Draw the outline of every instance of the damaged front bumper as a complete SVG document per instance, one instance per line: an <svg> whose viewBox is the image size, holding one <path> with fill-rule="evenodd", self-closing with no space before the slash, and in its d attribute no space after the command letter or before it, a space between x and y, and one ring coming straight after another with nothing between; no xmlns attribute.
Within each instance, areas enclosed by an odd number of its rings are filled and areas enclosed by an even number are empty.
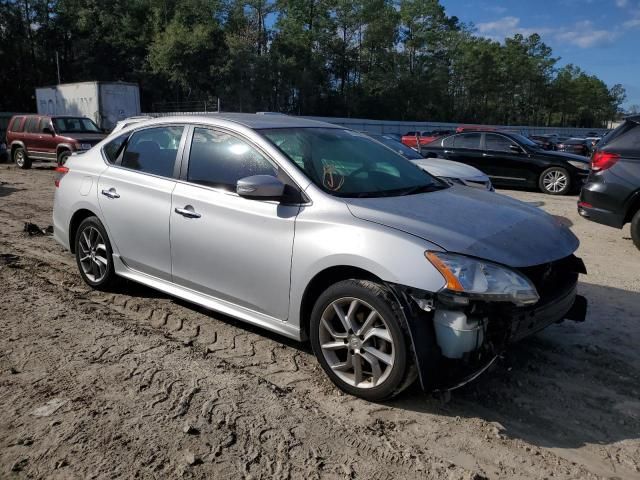
<svg viewBox="0 0 640 480"><path fill-rule="evenodd" d="M533 306L519 307L503 302L473 302L465 307L457 307L433 293L419 291L400 285L388 285L402 306L411 339L420 381L425 391L452 390L472 381L488 369L509 345L537 332L552 324L568 319L581 322L586 319L587 299L577 294L578 274L587 272L581 260L573 255L552 264L522 269L535 284L540 294L540 300ZM447 321L452 325L451 332L447 332Z"/></svg>

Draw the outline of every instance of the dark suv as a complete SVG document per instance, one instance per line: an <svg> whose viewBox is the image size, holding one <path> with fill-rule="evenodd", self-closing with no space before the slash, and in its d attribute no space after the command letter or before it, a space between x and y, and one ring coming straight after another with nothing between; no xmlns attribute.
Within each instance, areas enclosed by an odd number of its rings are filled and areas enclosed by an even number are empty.
<svg viewBox="0 0 640 480"><path fill-rule="evenodd" d="M632 238L636 246L640 249L640 115L625 118L624 123L601 139L592 156L590 175L581 192L578 204L578 211L580 215L595 222L622 229L630 221Z"/></svg>
<svg viewBox="0 0 640 480"><path fill-rule="evenodd" d="M33 115L19 115L12 117L6 133L7 147L12 159L18 167L25 169L30 168L33 160L56 161L59 165L63 164L71 153L78 151L84 151L89 149L99 142L106 136L92 120L84 117Z"/></svg>

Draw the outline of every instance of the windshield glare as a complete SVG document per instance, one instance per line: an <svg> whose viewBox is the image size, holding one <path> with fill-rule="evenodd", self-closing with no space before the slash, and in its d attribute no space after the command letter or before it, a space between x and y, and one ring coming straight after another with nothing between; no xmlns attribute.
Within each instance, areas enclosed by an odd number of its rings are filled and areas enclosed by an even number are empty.
<svg viewBox="0 0 640 480"><path fill-rule="evenodd" d="M406 195L446 188L445 184L436 179L400 155L363 134L348 130L329 128L283 128L261 130L262 134L278 148L319 187L332 195L342 197L374 197Z"/></svg>
<svg viewBox="0 0 640 480"><path fill-rule="evenodd" d="M54 118L53 122L56 132L63 133L100 133L101 131L94 122L87 118L79 117L63 117L59 118Z"/></svg>
<svg viewBox="0 0 640 480"><path fill-rule="evenodd" d="M392 138L382 135L371 135L371 137L390 148L397 152L397 153L410 160L413 159L415 160L424 158L417 152L411 148L397 141Z"/></svg>

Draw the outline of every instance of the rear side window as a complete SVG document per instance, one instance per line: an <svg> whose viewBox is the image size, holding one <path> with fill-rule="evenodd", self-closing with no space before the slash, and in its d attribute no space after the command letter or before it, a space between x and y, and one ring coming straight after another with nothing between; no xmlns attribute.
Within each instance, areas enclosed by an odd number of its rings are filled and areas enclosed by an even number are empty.
<svg viewBox="0 0 640 480"><path fill-rule="evenodd" d="M23 131L21 123L24 118L25 117L16 117L11 124L9 130L15 132L21 132Z"/></svg>
<svg viewBox="0 0 640 480"><path fill-rule="evenodd" d="M610 134L612 138L606 138L606 145L612 145L612 149L616 149L635 152L635 155L640 155L640 125L632 121L627 121L620 127L620 131L615 130Z"/></svg>
<svg viewBox="0 0 640 480"><path fill-rule="evenodd" d="M38 128L39 118L35 117L28 117L25 125L25 129L24 130L29 133L36 133L38 132Z"/></svg>
<svg viewBox="0 0 640 480"><path fill-rule="evenodd" d="M485 139L485 149L487 150L505 152L510 152L510 147L514 142L507 138L501 135L491 134L486 134Z"/></svg>
<svg viewBox="0 0 640 480"><path fill-rule="evenodd" d="M480 149L481 133L469 133L467 134L456 135L454 145L456 148L469 149Z"/></svg>
<svg viewBox="0 0 640 480"><path fill-rule="evenodd" d="M180 126L167 126L140 130L131 135L125 149L122 160L123 167L150 174L172 178L174 169L177 153L184 127Z"/></svg>
<svg viewBox="0 0 640 480"><path fill-rule="evenodd" d="M187 179L190 182L236 192L237 181L245 177L256 175L268 175L277 176L277 170L260 152L244 141L226 133L206 128L195 128L190 151Z"/></svg>
<svg viewBox="0 0 640 480"><path fill-rule="evenodd" d="M121 152L124 145L129 135L130 134L126 134L120 136L108 143L103 147L103 152L109 163L115 163L116 160Z"/></svg>

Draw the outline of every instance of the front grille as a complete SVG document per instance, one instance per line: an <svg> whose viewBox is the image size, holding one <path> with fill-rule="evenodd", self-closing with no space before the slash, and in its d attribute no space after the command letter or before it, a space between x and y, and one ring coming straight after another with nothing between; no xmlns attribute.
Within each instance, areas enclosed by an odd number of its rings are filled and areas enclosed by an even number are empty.
<svg viewBox="0 0 640 480"><path fill-rule="evenodd" d="M581 259L571 255L562 259L552 262L529 267L519 268L518 270L530 279L536 288L541 299L541 303L545 303L563 294L569 289L574 287L577 282L579 273L587 273Z"/></svg>

